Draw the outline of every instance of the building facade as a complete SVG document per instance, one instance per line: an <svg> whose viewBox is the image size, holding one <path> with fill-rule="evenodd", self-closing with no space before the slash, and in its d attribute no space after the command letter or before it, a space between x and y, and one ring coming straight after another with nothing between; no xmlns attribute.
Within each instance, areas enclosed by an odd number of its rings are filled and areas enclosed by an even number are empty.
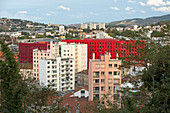
<svg viewBox="0 0 170 113"><path fill-rule="evenodd" d="M59 49L60 53L59 51L61 57L64 58L71 58L75 59L75 70L76 74L78 72L84 71L82 70L87 70L87 44L79 44L71 43L69 44L63 44L59 45L60 51Z"/></svg>
<svg viewBox="0 0 170 113"><path fill-rule="evenodd" d="M45 50L50 49L50 44L47 42L40 42L36 43L19 43L19 63L33 63L33 49L39 48L37 49L41 50Z"/></svg>
<svg viewBox="0 0 170 113"><path fill-rule="evenodd" d="M104 99L104 95L107 95L109 100L114 102L116 97L120 97L121 94L117 91L121 89L121 70L119 70L119 66L121 65L121 60L115 59L110 59L110 57L111 57L109 53L104 54L106 55L101 55L101 58L99 59L95 59L95 58L90 60L89 67L89 101L99 100L102 104L104 104L106 100L102 100Z"/></svg>
<svg viewBox="0 0 170 113"><path fill-rule="evenodd" d="M100 55L102 55L106 53L104 52L109 52L111 55L111 59L116 59L116 53L120 54L119 55L119 58L130 57L128 56L136 55L140 56L142 54L139 54L137 50L143 46L144 45L139 45L138 46L137 41L133 40L132 41L128 40L129 41L124 41L113 39L84 39L80 40L61 40L64 42L71 43L75 42L76 43L87 44L88 46L88 63L89 65L89 60L92 59L92 54L95 53L95 59L100 59ZM131 48L130 48L127 46L131 46Z"/></svg>
<svg viewBox="0 0 170 113"><path fill-rule="evenodd" d="M46 86L53 87L51 88L58 90L56 91L61 91L74 90L75 86L75 74L74 59L71 59L58 57L55 59L41 59L39 64L40 74L40 84Z"/></svg>

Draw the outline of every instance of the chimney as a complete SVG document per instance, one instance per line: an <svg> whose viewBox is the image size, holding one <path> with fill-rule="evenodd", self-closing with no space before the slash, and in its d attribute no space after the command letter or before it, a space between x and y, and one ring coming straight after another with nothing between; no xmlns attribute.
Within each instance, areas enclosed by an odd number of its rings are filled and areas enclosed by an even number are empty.
<svg viewBox="0 0 170 113"><path fill-rule="evenodd" d="M93 53L93 57L92 55L93 60L95 60L95 53Z"/></svg>

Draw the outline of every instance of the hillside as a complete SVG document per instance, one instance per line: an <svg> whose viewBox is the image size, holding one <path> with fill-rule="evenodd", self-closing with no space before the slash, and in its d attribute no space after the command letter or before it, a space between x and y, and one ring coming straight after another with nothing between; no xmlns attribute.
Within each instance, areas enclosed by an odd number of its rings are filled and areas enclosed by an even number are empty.
<svg viewBox="0 0 170 113"><path fill-rule="evenodd" d="M28 29L32 30L36 28L37 27L45 27L46 25L46 24L34 22L26 20L18 19L14 19L0 18L0 31L13 31L26 29L30 30Z"/></svg>
<svg viewBox="0 0 170 113"><path fill-rule="evenodd" d="M124 26L139 25L144 25L142 26L147 25L149 25L157 23L161 21L170 21L170 14L167 15L154 17L151 17L143 19L137 18L133 19L129 19L118 21L111 22L106 24L106 25L111 26Z"/></svg>

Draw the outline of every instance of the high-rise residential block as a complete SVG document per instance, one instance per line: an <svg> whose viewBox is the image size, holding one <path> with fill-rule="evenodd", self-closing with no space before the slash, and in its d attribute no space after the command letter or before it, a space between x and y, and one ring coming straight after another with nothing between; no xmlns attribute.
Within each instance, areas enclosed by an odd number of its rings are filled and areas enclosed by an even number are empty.
<svg viewBox="0 0 170 113"><path fill-rule="evenodd" d="M101 55L101 57L100 59L96 59L94 58L90 60L89 67L89 78L88 76L89 82L89 101L99 100L102 104L103 104L107 101L102 99L104 99L104 95L107 95L108 99L113 102L117 101L117 99L116 98L121 96L121 94L117 91L121 89L121 71L119 68L119 67L121 64L121 60L115 59L110 59L110 53L105 52L107 53L105 55Z"/></svg>
<svg viewBox="0 0 170 113"><path fill-rule="evenodd" d="M61 52L61 57L64 58L71 58L75 59L75 70L76 74L78 72L84 71L82 70L87 70L87 55L88 57L87 52L87 44L79 44L72 43L68 44L62 44L58 46L61 48L60 54Z"/></svg>
<svg viewBox="0 0 170 113"><path fill-rule="evenodd" d="M87 29L88 27L88 25L86 24L81 23L81 29Z"/></svg>
<svg viewBox="0 0 170 113"><path fill-rule="evenodd" d="M40 67L39 66L40 72L40 84L42 85L51 87L57 90L57 91L61 91L74 90L75 86L75 68L74 59L64 58L58 57L55 59L41 59L39 63Z"/></svg>

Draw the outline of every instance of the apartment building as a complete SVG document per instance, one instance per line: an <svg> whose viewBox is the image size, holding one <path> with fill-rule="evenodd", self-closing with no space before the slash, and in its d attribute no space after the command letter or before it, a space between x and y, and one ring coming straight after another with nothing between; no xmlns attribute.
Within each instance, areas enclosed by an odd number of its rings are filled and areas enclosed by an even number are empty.
<svg viewBox="0 0 170 113"><path fill-rule="evenodd" d="M39 78L39 71L40 73L39 64L40 59L51 59L51 57L52 59L51 54L49 49L45 50L40 50L37 48L38 49L34 49L33 52L33 78L34 80L38 80Z"/></svg>
<svg viewBox="0 0 170 113"><path fill-rule="evenodd" d="M75 71L76 73L87 69L87 44L79 44L71 43L73 44L68 44L65 42L50 42L50 49L44 50L39 50L38 48L33 50L33 78L36 80L40 79L39 78L39 60L42 59L56 59L54 58L61 56L59 57L66 58L73 58L75 61Z"/></svg>
<svg viewBox="0 0 170 113"><path fill-rule="evenodd" d="M116 53L120 54L119 55L119 58L123 58L135 55L139 56L143 55L138 53L138 48L140 51L140 48L144 47L144 44L139 44L139 41L133 40L129 40L125 41L113 39L83 39L81 40L62 40L63 42L72 43L76 43L87 44L88 46L88 57L87 55L88 59L87 66L89 66L89 60L92 59L92 54L95 53L95 57L96 59L100 59L100 56L104 54L106 53L104 52L108 52L111 53L111 59L116 59ZM131 48L128 47L131 46Z"/></svg>
<svg viewBox="0 0 170 113"><path fill-rule="evenodd" d="M71 43L69 44L60 44L60 56L63 58L71 58L75 59L75 70L76 74L78 72L84 71L82 70L87 70L87 55L88 57L87 52L87 44L79 44Z"/></svg>
<svg viewBox="0 0 170 113"><path fill-rule="evenodd" d="M45 86L49 86L57 90L57 91L61 91L74 90L75 86L75 68L74 59L64 58L58 57L55 59L41 59L39 63L40 75L40 84Z"/></svg>
<svg viewBox="0 0 170 113"><path fill-rule="evenodd" d="M19 63L26 63L24 64L29 63L33 63L33 49L39 48L37 49L41 50L45 50L50 49L50 44L47 42L39 42L37 43L19 43Z"/></svg>
<svg viewBox="0 0 170 113"><path fill-rule="evenodd" d="M88 25L86 24L81 23L81 29L87 29L88 27Z"/></svg>
<svg viewBox="0 0 170 113"><path fill-rule="evenodd" d="M99 100L102 103L100 104L105 104L104 95L107 95L109 100L113 102L115 101L118 96L119 98L121 94L117 91L121 89L121 70L119 70L119 66L121 65L121 60L115 59L110 59L111 56L110 53L106 52L105 55L101 55L101 58L99 59L95 59L94 53L93 55L93 59L90 60L89 65L89 101Z"/></svg>

